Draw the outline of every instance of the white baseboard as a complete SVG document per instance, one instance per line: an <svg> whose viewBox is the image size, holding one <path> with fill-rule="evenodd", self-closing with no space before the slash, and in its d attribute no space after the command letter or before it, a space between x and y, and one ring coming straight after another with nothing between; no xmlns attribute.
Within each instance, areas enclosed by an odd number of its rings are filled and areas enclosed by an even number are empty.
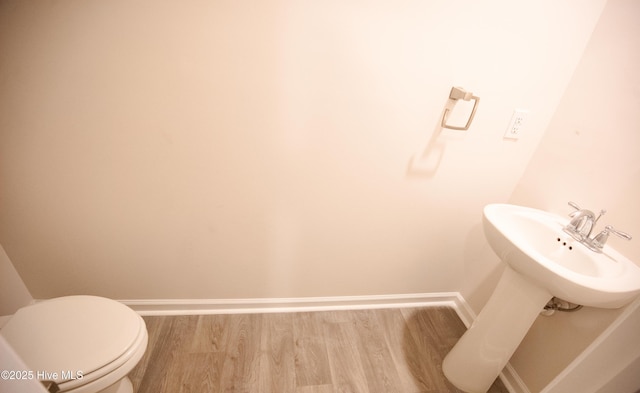
<svg viewBox="0 0 640 393"><path fill-rule="evenodd" d="M414 307L450 307L454 309L467 328L469 328L477 316L459 292L441 292L434 293L363 296L287 298L229 299L161 299L139 300L120 300L139 314L145 316L178 315L224 314L300 312L319 311L349 310ZM500 377L510 393L530 393L514 369L508 363Z"/></svg>
<svg viewBox="0 0 640 393"><path fill-rule="evenodd" d="M228 299L162 299L140 300L119 300L143 316L164 315L228 314L239 313L266 313L320 311L367 309L384 308L419 307L449 306L455 309L460 314L459 308L464 307L464 299L456 292L445 292L441 293L408 294L394 295L358 296L323 297L289 298ZM468 318L468 313L464 310L463 315L462 319Z"/></svg>

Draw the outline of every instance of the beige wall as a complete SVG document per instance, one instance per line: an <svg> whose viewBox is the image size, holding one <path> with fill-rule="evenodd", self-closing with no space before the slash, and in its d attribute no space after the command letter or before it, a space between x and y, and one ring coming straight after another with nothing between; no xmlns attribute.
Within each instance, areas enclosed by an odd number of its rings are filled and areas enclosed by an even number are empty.
<svg viewBox="0 0 640 393"><path fill-rule="evenodd" d="M120 298L234 298L357 295L451 291L483 291L496 264L483 239L479 224L483 204L508 200L554 113L604 5L604 0L584 2L441 1L307 2L272 0L256 2L221 1L4 1L0 5L0 241L35 298L84 293ZM438 134L440 118L450 87L463 86L483 99L471 130ZM518 143L501 139L515 107L532 110L526 130ZM422 147L433 138L432 156L421 158ZM440 153L439 167L430 165Z"/></svg>
<svg viewBox="0 0 640 393"><path fill-rule="evenodd" d="M9 259L1 244L0 246L0 316L4 316L14 314L19 308L31 303L33 299L30 293Z"/></svg>
<svg viewBox="0 0 640 393"><path fill-rule="evenodd" d="M582 59L538 148L510 200L513 203L537 207L564 215L572 210L565 204L570 200L595 211L605 208L607 212L598 223L597 231L610 224L635 236L630 242L611 236L608 243L636 262L640 264L640 118L640 26L640 2L633 0L609 0L604 10ZM623 310L585 309L577 313L559 314L549 317L539 317L511 361L532 392L539 391L615 319ZM599 365L599 376L580 375L583 382L610 374L607 368L618 359L598 358L594 363ZM636 326L635 337L625 337L627 345L637 346L640 341L640 327ZM600 386L592 382L591 386L594 390ZM637 361L635 375L640 375Z"/></svg>
<svg viewBox="0 0 640 393"><path fill-rule="evenodd" d="M481 209L486 203L507 201L567 214L568 199L593 209L608 208L603 221L640 236L640 199L638 81L640 33L632 18L640 13L634 0L610 0L591 38L605 1L536 2L472 1L309 3L270 0L251 4L236 2L69 1L65 2L3 1L0 11L0 241L36 299L84 292L118 298L228 298L314 296L460 291L479 312L497 280L501 265L485 243L480 224ZM538 391L621 312L587 308L579 313L540 318L511 362L532 391ZM452 85L464 86L483 98L471 131L439 133L438 122ZM514 143L501 137L514 107L532 110L522 139ZM610 243L630 257L640 260L638 243L611 238ZM2 269L12 265L3 255ZM432 148L421 156L429 140Z"/></svg>

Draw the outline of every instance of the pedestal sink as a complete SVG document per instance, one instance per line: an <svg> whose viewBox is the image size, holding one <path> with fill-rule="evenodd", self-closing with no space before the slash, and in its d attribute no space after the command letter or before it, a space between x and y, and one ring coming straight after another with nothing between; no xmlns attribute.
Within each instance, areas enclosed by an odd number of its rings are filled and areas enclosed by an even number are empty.
<svg viewBox="0 0 640 393"><path fill-rule="evenodd" d="M554 296L580 305L605 308L616 308L624 306L640 294L640 268L608 245L604 246L602 253L595 253L563 231L568 219L536 209L506 204L492 204L485 207L483 213L483 225L486 238L491 247L507 266L494 292L476 320L445 358L443 364L444 375L459 389L471 393L485 393L502 370L544 306Z"/></svg>

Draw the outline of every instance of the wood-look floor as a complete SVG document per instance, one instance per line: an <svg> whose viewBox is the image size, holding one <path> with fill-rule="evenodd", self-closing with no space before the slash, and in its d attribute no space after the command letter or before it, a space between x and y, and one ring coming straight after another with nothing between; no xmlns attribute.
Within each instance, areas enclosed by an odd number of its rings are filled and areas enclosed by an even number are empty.
<svg viewBox="0 0 640 393"><path fill-rule="evenodd" d="M130 374L136 393L225 392L323 393L328 392L437 393L460 392L443 377L441 367L442 359L466 329L453 310L448 308L412 308L408 309L390 309L270 314L246 314L144 317L150 337L148 349L138 365ZM503 384L498 379L491 388L492 393L508 393Z"/></svg>

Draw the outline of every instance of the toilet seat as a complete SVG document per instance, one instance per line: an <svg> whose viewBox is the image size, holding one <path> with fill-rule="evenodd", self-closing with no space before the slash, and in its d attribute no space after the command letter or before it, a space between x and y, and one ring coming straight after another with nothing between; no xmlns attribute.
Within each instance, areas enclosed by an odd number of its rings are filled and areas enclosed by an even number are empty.
<svg viewBox="0 0 640 393"><path fill-rule="evenodd" d="M89 384L107 375L134 359L136 364L146 348L147 336L145 324L141 317L125 305L109 299L93 296L67 296L46 301L22 308L7 322L0 332L39 379L49 379L57 382L62 392ZM121 371L123 377L130 369Z"/></svg>

